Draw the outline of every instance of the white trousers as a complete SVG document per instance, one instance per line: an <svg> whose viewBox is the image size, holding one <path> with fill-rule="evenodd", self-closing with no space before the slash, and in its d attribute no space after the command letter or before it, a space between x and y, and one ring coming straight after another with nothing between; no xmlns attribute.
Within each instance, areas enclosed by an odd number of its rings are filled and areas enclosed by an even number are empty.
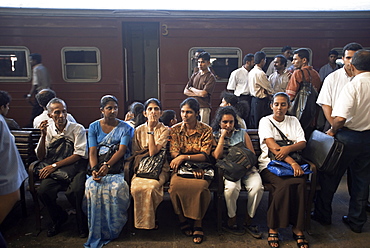
<svg viewBox="0 0 370 248"><path fill-rule="evenodd" d="M247 203L247 210L250 217L253 218L256 212L258 206L261 200L263 195L264 189L260 175L255 167L252 167L252 169L248 171L246 175L238 181L234 182L224 179L224 195L228 211L229 218L232 218L236 216L237 205L237 201L241 188L241 183L242 181L248 194Z"/></svg>

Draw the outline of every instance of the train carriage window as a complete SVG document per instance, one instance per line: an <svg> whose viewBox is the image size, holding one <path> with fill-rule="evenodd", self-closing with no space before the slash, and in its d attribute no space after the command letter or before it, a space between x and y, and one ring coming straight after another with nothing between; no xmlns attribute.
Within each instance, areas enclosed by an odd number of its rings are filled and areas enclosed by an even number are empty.
<svg viewBox="0 0 370 248"><path fill-rule="evenodd" d="M281 52L282 48L282 47L265 47L260 50L266 53L266 63L263 69L266 72L270 64L274 59L275 56L283 53ZM310 48L306 48L309 52L310 53L310 57L309 60L311 61L308 63L312 65L312 51ZM292 52L293 52L301 47L293 47L292 45ZM292 58L291 59L292 61Z"/></svg>
<svg viewBox="0 0 370 248"><path fill-rule="evenodd" d="M238 68L242 65L242 52L240 48L234 47L192 47L188 53L188 75L190 79L195 67L197 67L197 61L194 56L197 50L202 49L207 52L211 54L211 71L215 74L217 82L224 82L228 81L228 79L232 71Z"/></svg>
<svg viewBox="0 0 370 248"><path fill-rule="evenodd" d="M101 73L100 52L98 48L92 47L63 47L62 52L63 77L66 82L97 82L101 80Z"/></svg>
<svg viewBox="0 0 370 248"><path fill-rule="evenodd" d="M0 81L4 82L5 81L12 81L25 82L30 81L31 77L31 71L28 57L30 53L27 47L6 47L0 46Z"/></svg>

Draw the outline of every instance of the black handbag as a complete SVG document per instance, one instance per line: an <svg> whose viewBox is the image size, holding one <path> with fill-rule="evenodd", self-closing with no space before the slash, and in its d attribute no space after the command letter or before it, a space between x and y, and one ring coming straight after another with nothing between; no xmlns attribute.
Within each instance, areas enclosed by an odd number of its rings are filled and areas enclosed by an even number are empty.
<svg viewBox="0 0 370 248"><path fill-rule="evenodd" d="M294 142L288 139L280 129L270 120L270 121L272 124L278 131L282 139L283 140L279 140L275 141L279 146L286 146L294 144ZM300 151L296 151L289 153L289 156L293 159L299 164L303 163L302 162L302 151L298 150ZM270 159L272 160L276 160L275 156L270 150L268 153Z"/></svg>
<svg viewBox="0 0 370 248"><path fill-rule="evenodd" d="M204 179L209 180L213 180L214 176L215 173L213 168L212 167L212 163L204 162L200 162L186 161L186 162L179 166L179 168L177 174L182 177L187 178L195 178L194 173L193 175L193 170L198 169L203 169L204 173Z"/></svg>
<svg viewBox="0 0 370 248"><path fill-rule="evenodd" d="M340 159L343 151L344 145L334 137L331 136L317 130L314 130L309 139L307 143L306 147L303 151L303 156L313 162L317 166L318 170L322 171L331 175L335 173Z"/></svg>
<svg viewBox="0 0 370 248"><path fill-rule="evenodd" d="M119 147L118 143L117 145L105 146L109 148L108 152L104 154L98 156L98 163L93 168L89 170L88 174L91 175L92 173L92 171L99 171L102 166L105 163L103 162L108 162L118 149ZM122 158L114 164L112 166L111 164L107 174L118 174L122 172L123 168L124 158ZM99 148L103 146L104 145L100 146L99 147Z"/></svg>
<svg viewBox="0 0 370 248"><path fill-rule="evenodd" d="M247 148L245 147L243 142L242 142L230 147L226 156L222 159L217 160L216 166L224 170L224 177L228 180L235 182L244 177L248 170L253 167L257 165L257 158L255 154Z"/></svg>
<svg viewBox="0 0 370 248"><path fill-rule="evenodd" d="M137 170L136 176L144 178L154 179L159 180L159 175L161 174L162 168L165 162L166 156L166 149L161 149L156 155L152 156L146 156L141 159Z"/></svg>
<svg viewBox="0 0 370 248"><path fill-rule="evenodd" d="M74 146L73 142L69 140L64 137L59 137L50 143L47 149L46 158L38 163L34 168L34 173L38 176L40 170L47 166L62 160L72 155L74 151ZM63 166L59 168L49 175L49 177L55 180L70 182L77 173L82 170L78 168L79 163L78 161L72 164Z"/></svg>

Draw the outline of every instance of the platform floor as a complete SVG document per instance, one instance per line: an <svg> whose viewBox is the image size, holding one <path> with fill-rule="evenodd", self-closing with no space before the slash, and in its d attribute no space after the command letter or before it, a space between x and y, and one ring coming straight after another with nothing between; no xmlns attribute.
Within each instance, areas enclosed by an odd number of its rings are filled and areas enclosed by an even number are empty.
<svg viewBox="0 0 370 248"><path fill-rule="evenodd" d="M75 219L73 215L69 216L67 223L63 225L61 233L49 239L46 235L46 229L48 220L45 209L43 209L43 231L36 237L33 232L35 224L33 212L33 204L29 192L27 192L27 200L28 218L22 218L21 214L20 207L14 209L2 225L1 230L8 243L8 248L23 247L27 248L36 247L64 247L68 248L75 247L82 247L86 239L82 239L78 237ZM349 197L346 184L346 178L344 177L341 183L338 191L334 199L333 206L334 212L331 226L323 226L314 221L311 222L312 230L312 234L306 236L310 243L310 247L339 247L361 248L370 247L370 219L364 226L363 233L359 234L353 232L342 223L341 217L347 213ZM127 227L123 230L119 238L104 246L108 248L119 247L137 247L135 248L148 247L154 248L161 247L192 247L196 246L189 237L185 237L179 230L177 218L173 212L171 204L167 195L165 200L158 208L159 230L151 231L141 230L137 230L133 233L128 232ZM227 233L217 233L216 226L216 217L212 202L204 220L204 229L206 237L205 241L196 247L269 247L267 243L266 209L267 209L268 194L266 191L258 210L254 222L259 225L263 235L263 239L255 239L249 235L237 236ZM297 247L295 242L291 236L291 228L280 229L280 247L286 248L291 247ZM66 207L69 207L66 199L62 194L59 198L60 204ZM245 207L245 195L239 198L239 210Z"/></svg>

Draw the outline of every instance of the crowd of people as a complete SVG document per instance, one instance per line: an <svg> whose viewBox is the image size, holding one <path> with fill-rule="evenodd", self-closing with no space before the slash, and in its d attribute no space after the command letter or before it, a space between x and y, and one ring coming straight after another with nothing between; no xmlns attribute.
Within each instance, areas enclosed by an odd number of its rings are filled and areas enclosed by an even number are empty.
<svg viewBox="0 0 370 248"><path fill-rule="evenodd" d="M118 118L119 102L114 95L106 95L101 98L99 111L102 117L89 125L88 132L67 111L67 104L50 89L42 89L34 96L43 111L33 119L33 127L41 129L41 137L36 149L36 155L40 162L36 171L41 183L37 193L50 215L51 223L46 234L50 237L57 235L69 215L57 204L57 194L63 187L67 187L66 196L76 212L78 230L80 238L87 238L84 247L101 247L118 237L128 218L128 209L133 199L134 227L138 229L155 230L160 227L160 221L156 216L156 211L163 198L163 186L169 181L169 192L174 212L178 216L181 233L192 238L195 245L204 241L203 219L211 200L209 187L214 175L216 161L225 159L233 146L240 146L256 155L246 128L258 128L261 152L257 163L252 165L237 179L224 178L224 193L228 218L223 227L225 231L238 235L248 233L255 238L261 238L262 234L253 219L263 194L265 182L272 185L267 213L268 243L269 247L280 247L278 229L292 226L292 235L299 248L309 247L304 231L306 187L306 178L298 160L292 157L291 153L305 149L307 138L315 127L316 117L305 127L298 116L289 114L290 107L299 96L303 83L310 83L318 95L317 104L321 107L328 123L325 132L343 142L345 146L344 153L334 176L319 172L321 190L316 197L315 208L312 218L324 225L331 224L332 200L343 174L347 171L352 179L349 188L351 194L348 216L343 216L343 221L353 232L360 233L366 220L366 207L369 195L370 171L370 113L370 51L364 50L359 43L349 43L343 49L344 67L339 69L332 64L334 52L329 53L329 65L325 70L325 80L309 64L309 50L301 48L293 52L288 45L282 49L283 54L275 57L271 64L275 69L268 77L262 69L266 62L266 54L262 51L244 56L243 66L231 74L227 88L222 94L222 101L211 123L210 100L217 79L210 69L210 54L200 50L197 59L198 67L185 86L184 94L188 97L179 104L181 121L177 124L176 111L163 109L160 101L155 98L148 99L145 103L135 102L131 104L124 120ZM0 154L6 159L0 169L0 199L8 204L1 205L0 224L19 196L19 187L27 176L4 117L9 109L10 95L0 90L1 122L1 135ZM242 187L248 192L246 216L242 227L237 224L237 200ZM291 168L294 175L282 177L274 174L267 167L272 160L285 161ZM122 167L130 160L132 178L126 178ZM282 132L292 143L282 146ZM142 174L149 162L151 175ZM6 243L0 235L0 246ZM32 88L30 95L34 95L36 84ZM163 150L167 151L167 156L161 156Z"/></svg>

